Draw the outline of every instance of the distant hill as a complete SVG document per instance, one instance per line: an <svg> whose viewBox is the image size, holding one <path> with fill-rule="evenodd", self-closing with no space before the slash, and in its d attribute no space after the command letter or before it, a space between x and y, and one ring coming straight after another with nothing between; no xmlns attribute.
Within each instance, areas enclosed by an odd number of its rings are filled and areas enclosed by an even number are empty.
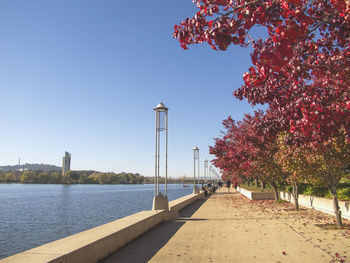
<svg viewBox="0 0 350 263"><path fill-rule="evenodd" d="M58 166L46 164L30 164L26 163L22 165L14 165L0 166L0 171L7 172L15 171L19 170L23 171L28 170L34 171L38 170L45 171L56 171L54 170L60 171L62 168Z"/></svg>

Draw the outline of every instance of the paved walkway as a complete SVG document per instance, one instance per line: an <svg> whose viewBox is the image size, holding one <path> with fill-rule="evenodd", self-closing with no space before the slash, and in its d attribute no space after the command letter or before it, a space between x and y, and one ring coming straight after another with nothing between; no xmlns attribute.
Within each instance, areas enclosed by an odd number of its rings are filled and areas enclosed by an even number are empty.
<svg viewBox="0 0 350 263"><path fill-rule="evenodd" d="M207 200L201 200L182 211L179 219L164 223L155 228L136 240L105 259L102 263L125 262L236 262L240 263L249 262L274 262L278 263L299 262L350 262L350 230L323 230L315 224L333 223L335 218L320 212L308 209L303 209L298 212L292 210L293 206L288 203L277 203L273 201L251 201L237 193L228 193L224 190L212 196Z"/></svg>

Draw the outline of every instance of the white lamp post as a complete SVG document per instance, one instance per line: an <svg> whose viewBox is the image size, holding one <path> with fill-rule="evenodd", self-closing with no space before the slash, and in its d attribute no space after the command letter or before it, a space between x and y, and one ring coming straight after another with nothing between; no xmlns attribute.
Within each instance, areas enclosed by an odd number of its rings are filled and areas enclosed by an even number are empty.
<svg viewBox="0 0 350 263"><path fill-rule="evenodd" d="M210 166L209 169L209 180L212 181L212 174L213 170L212 166ZM210 182L212 183L214 182Z"/></svg>
<svg viewBox="0 0 350 263"><path fill-rule="evenodd" d="M194 155L194 175L193 190L193 194L195 194L199 193L199 191L196 186L196 159L198 163L198 169L197 176L199 179L199 167L200 169L199 160L199 149L196 145L193 149Z"/></svg>
<svg viewBox="0 0 350 263"><path fill-rule="evenodd" d="M216 177L215 180L217 184L218 178L219 176L217 172L215 170L215 175Z"/></svg>
<svg viewBox="0 0 350 263"><path fill-rule="evenodd" d="M204 163L204 181L206 181L207 174L208 164L208 160L205 160Z"/></svg>
<svg viewBox="0 0 350 263"><path fill-rule="evenodd" d="M153 210L159 210L164 209L169 210L168 200L167 195L167 168L168 146L168 108L165 107L163 103L159 103L154 109L156 113L156 127L155 150L155 186L154 195ZM165 193L163 197L159 191L160 167L160 133L165 130Z"/></svg>

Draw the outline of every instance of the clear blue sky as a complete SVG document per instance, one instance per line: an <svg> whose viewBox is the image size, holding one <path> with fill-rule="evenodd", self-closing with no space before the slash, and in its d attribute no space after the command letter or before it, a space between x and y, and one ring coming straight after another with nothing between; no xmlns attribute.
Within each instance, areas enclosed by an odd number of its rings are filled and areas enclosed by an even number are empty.
<svg viewBox="0 0 350 263"><path fill-rule="evenodd" d="M253 111L247 102L237 101L231 93L242 85L242 74L251 66L249 50L231 46L227 52L218 52L209 48L207 44L192 46L187 51L183 51L176 40L172 38L173 26L197 11L191 0L166 1L162 0L143 1L87 0L2 0L0 4L0 122L0 165L15 165L21 157L22 163L43 163L60 165L65 151L72 152L72 169L78 170L89 169L119 172L138 172L146 176L154 176L154 108L161 100L169 109L169 176L193 175L193 146L197 145L200 149L201 164L205 158L212 159L208 152L208 146L213 144L213 138L220 136L222 120L230 116L240 120L244 114Z"/></svg>

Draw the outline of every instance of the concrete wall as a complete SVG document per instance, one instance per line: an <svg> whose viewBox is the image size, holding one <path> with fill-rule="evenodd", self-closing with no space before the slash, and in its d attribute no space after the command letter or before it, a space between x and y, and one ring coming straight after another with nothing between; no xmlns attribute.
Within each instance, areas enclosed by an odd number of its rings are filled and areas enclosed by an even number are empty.
<svg viewBox="0 0 350 263"><path fill-rule="evenodd" d="M333 200L331 199L324 198L305 195L299 194L298 200L300 205L320 211L333 215L335 215L333 205ZM350 220L350 207L349 209L350 202L348 201L339 201L340 210L342 211L342 217ZM280 192L280 198L287 201L294 203L294 199L291 193L287 192Z"/></svg>
<svg viewBox="0 0 350 263"><path fill-rule="evenodd" d="M169 210L178 212L187 206L191 204L197 200L203 197L204 197L204 192L200 192L200 193L195 195L191 194L169 202Z"/></svg>
<svg viewBox="0 0 350 263"><path fill-rule="evenodd" d="M333 200L331 199L324 198L305 195L299 194L298 200L300 205L330 214L331 215L335 215L333 205ZM252 200L274 200L274 194L271 192L254 192L238 187L237 190L242 194L248 198ZM350 220L350 201L339 201L340 210L342 211L342 217ZM291 193L287 192L280 192L280 198L286 201L294 203L294 199Z"/></svg>
<svg viewBox="0 0 350 263"><path fill-rule="evenodd" d="M241 193L243 195L252 200L274 200L274 193L272 192L255 192L247 190L243 188L237 187L237 191Z"/></svg>
<svg viewBox="0 0 350 263"><path fill-rule="evenodd" d="M169 205L170 212L164 210L148 211L143 211L123 218L89 230L55 241L0 260L1 263L5 263L9 262L14 263L40 263L44 262L57 263L90 263L97 262L138 237L147 231L151 229L160 223L168 220L174 218L180 210L204 196L204 193L193 195L189 195L170 202Z"/></svg>

